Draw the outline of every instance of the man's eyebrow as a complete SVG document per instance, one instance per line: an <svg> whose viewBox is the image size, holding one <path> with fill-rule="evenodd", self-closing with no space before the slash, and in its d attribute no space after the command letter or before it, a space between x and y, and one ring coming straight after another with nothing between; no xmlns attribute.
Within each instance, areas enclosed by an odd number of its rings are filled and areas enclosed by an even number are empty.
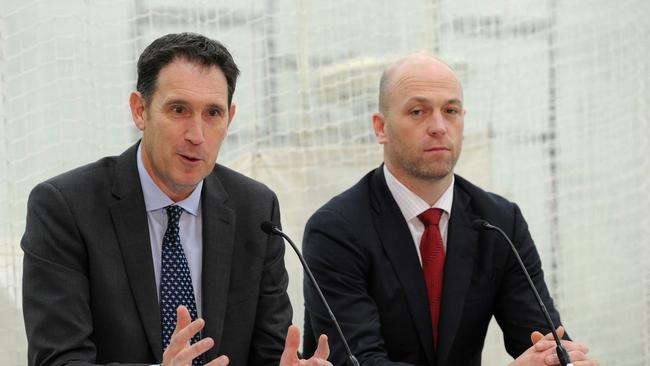
<svg viewBox="0 0 650 366"><path fill-rule="evenodd" d="M413 102L424 103L428 103L431 101L427 98L418 96L410 97L407 101L407 103ZM455 98L451 98L453 99L448 99L445 104L455 104L461 107L463 106L463 103L461 99Z"/></svg>
<svg viewBox="0 0 650 366"><path fill-rule="evenodd" d="M416 96L409 98L407 101L407 103L415 102L419 103L423 103L425 104L430 102L431 101L427 98L425 97Z"/></svg>
<svg viewBox="0 0 650 366"><path fill-rule="evenodd" d="M224 105L215 103L209 103L211 104L207 104L207 108L208 107L220 109L226 109Z"/></svg>
<svg viewBox="0 0 650 366"><path fill-rule="evenodd" d="M187 104L189 103L185 100L181 98L170 98L172 99L165 100L162 105L179 104Z"/></svg>
<svg viewBox="0 0 650 366"><path fill-rule="evenodd" d="M452 98L447 101L447 104L456 104L462 107L463 105L463 101L457 98Z"/></svg>
<svg viewBox="0 0 650 366"><path fill-rule="evenodd" d="M164 101L162 104L166 106L176 104L187 105L191 104L190 102L182 98L171 98L171 99ZM206 105L206 107L211 108L217 109L221 111L224 111L228 109L224 105L216 103L210 103Z"/></svg>

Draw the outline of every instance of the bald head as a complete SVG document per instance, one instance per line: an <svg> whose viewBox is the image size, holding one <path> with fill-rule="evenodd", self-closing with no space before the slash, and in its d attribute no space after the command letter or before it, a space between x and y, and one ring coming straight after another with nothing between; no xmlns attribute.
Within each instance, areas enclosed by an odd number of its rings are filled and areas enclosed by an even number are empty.
<svg viewBox="0 0 650 366"><path fill-rule="evenodd" d="M373 128L378 142L383 145L385 165L395 178L432 206L453 180L453 169L461 153L465 113L460 82L451 68L439 59L425 54L412 54L397 61L388 67L382 75L380 86L380 111L372 115Z"/></svg>
<svg viewBox="0 0 650 366"><path fill-rule="evenodd" d="M395 84L404 74L417 69L425 69L433 74L438 75L442 78L451 78L457 82L462 94L462 88L459 81L452 68L443 61L433 56L423 53L415 53L404 57L396 61L387 67L382 74L379 87L379 111L383 114L387 114L389 109L389 96Z"/></svg>

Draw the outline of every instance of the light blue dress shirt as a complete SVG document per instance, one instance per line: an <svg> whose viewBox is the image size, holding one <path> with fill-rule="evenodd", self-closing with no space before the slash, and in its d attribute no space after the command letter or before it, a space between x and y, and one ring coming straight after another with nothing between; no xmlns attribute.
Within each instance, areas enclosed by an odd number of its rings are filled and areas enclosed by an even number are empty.
<svg viewBox="0 0 650 366"><path fill-rule="evenodd" d="M197 309L198 316L201 317L202 311L201 293L202 283L201 279L202 267L202 235L201 196L203 181L199 183L192 193L185 199L179 202L173 202L153 181L143 164L140 145L137 152L137 166L147 213L151 250L156 283L157 293L159 297L162 240L167 227L167 215L165 207L174 204L182 207L184 211L180 219L179 235L181 239L181 243L187 259L190 271Z"/></svg>

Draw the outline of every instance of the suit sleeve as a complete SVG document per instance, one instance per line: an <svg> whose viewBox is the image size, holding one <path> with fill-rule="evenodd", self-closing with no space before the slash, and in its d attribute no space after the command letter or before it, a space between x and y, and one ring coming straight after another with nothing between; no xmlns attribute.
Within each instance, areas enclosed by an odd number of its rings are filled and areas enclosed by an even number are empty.
<svg viewBox="0 0 650 366"><path fill-rule="evenodd" d="M287 292L288 282L288 276L285 266L284 260L285 246L282 238L276 235L268 235L267 248L263 271L261 278L260 290L256 316L254 332L250 346L254 349L248 364L257 365L277 365L284 348L284 340L292 318L292 309ZM270 219L275 225L280 226L280 213L277 199L274 194Z"/></svg>
<svg viewBox="0 0 650 366"><path fill-rule="evenodd" d="M504 339L507 352L515 358L530 347L530 335L532 331L537 330L545 334L550 331L547 326L538 304L514 255L510 253L498 296L495 311L495 317L504 334ZM555 308L544 279L541 260L529 231L527 224L517 205L513 205L514 215L512 230L508 235L512 238L525 266L529 272L532 280L556 327L560 325L560 317L558 312Z"/></svg>
<svg viewBox="0 0 650 366"><path fill-rule="evenodd" d="M353 353L362 365L408 365L404 363L392 362L388 359L380 329L380 322L377 305L368 292L368 283L366 279L370 272L367 255L353 233L353 227L335 212L322 208L311 218L307 224L303 241L303 254L334 314L337 319ZM304 284L304 294L306 311L305 328L312 330L312 341L320 334L327 334L331 352L329 360L335 365L347 365L347 354L336 330L310 281L305 277Z"/></svg>
<svg viewBox="0 0 650 366"><path fill-rule="evenodd" d="M95 362L96 348L90 337L93 332L86 249L75 223L75 219L63 195L50 183L43 183L34 188L30 195L28 203L25 233L20 244L24 252L23 267L23 312L28 344L28 365L90 365Z"/></svg>

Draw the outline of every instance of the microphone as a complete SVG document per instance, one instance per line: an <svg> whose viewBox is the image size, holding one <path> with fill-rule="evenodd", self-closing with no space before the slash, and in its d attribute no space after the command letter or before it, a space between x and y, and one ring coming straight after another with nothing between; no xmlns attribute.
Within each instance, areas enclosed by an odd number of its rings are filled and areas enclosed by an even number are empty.
<svg viewBox="0 0 650 366"><path fill-rule="evenodd" d="M539 306L546 319L547 324L550 328L556 344L556 353L562 366L573 366L573 365L567 352L562 346L559 338L556 332L555 327L545 306L522 260L512 241L509 238L502 229L489 223L488 221L481 219L477 219L472 222L472 228L479 230L493 230L498 232L509 243L510 247L516 258L538 303Z"/></svg>
<svg viewBox="0 0 650 366"><path fill-rule="evenodd" d="M274 224L268 221L266 221L261 223L260 227L263 232L270 235L277 235L283 237L291 246L297 255L304 269L311 281L328 313L331 320L335 326L345 348L349 360L353 366L360 366L359 362L354 355L353 355L338 323L318 285L304 258L296 246L290 238L290 237L283 232Z"/></svg>

